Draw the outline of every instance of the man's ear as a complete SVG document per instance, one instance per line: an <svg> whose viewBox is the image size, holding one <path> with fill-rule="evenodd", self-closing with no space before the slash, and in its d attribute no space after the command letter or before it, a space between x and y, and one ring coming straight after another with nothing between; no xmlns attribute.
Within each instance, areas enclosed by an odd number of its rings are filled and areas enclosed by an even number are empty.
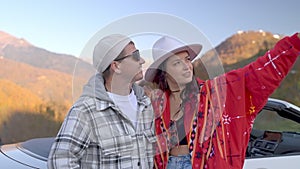
<svg viewBox="0 0 300 169"><path fill-rule="evenodd" d="M114 72L119 74L120 72L121 74L121 70L119 68L119 63L114 61L111 63L111 68Z"/></svg>

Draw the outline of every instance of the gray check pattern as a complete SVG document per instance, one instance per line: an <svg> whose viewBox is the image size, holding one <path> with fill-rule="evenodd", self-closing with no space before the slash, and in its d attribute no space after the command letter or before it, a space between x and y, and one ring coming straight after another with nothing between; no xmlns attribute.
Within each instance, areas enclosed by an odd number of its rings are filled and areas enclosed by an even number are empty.
<svg viewBox="0 0 300 169"><path fill-rule="evenodd" d="M138 102L138 124L136 129L131 121L121 112L112 101L95 98L88 96L81 96L77 102L72 107L68 113L52 146L48 161L48 168L57 168L61 169L66 168L100 169L135 168L153 168L153 158L154 154L153 149L153 145L155 141L153 121L154 121L152 105L149 98L145 96L137 96ZM136 94L141 92L135 92Z"/></svg>

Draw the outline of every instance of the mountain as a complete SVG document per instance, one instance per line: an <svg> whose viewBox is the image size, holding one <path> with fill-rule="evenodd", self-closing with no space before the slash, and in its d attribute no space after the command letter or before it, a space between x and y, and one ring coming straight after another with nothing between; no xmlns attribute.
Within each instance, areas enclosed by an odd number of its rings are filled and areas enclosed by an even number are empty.
<svg viewBox="0 0 300 169"><path fill-rule="evenodd" d="M240 31L226 39L221 43L213 49L205 53L198 59L193 62L195 70L195 74L203 79L210 79L222 73L227 72L231 70L240 68L252 62L264 54L267 50L272 48L278 40L280 40L283 36L260 30L258 31ZM288 101L300 106L300 59L298 59L293 67L291 71L281 84L279 88L273 93L272 97L274 97Z"/></svg>
<svg viewBox="0 0 300 169"><path fill-rule="evenodd" d="M15 37L7 33L0 31L0 139L2 138L3 143L10 143L25 140L29 138L55 135L65 115L73 102L80 94L83 86L87 80L95 71L89 63L70 55L54 53L35 46L24 39ZM242 67L251 62L263 54L275 44L283 36L261 31L240 31L226 39L213 49L205 53L198 59L193 62L196 76L200 76L203 79L212 78L222 73ZM277 98L286 100L298 105L300 105L300 62L299 58L291 72L272 96ZM20 129L16 129L16 125L21 126L23 132L19 133Z"/></svg>
<svg viewBox="0 0 300 169"><path fill-rule="evenodd" d="M0 31L0 56L5 58L28 64L35 67L47 69L54 70L72 75L76 70L76 75L85 77L89 75L95 71L90 64L80 59L70 55L54 53L38 47L33 46L25 40L21 38L17 38L7 33Z"/></svg>
<svg viewBox="0 0 300 169"><path fill-rule="evenodd" d="M6 47L6 45L12 45L18 47L24 47L31 46L31 44L24 39L22 38L20 39L16 38L13 36L9 34L2 31L0 31L0 48L2 49Z"/></svg>
<svg viewBox="0 0 300 169"><path fill-rule="evenodd" d="M27 111L37 111L39 107L37 107L43 104L42 98L41 100L40 97L33 93L29 90L18 85L13 82L9 81L11 80L0 79L0 97L1 103L0 101L0 106L2 110L1 114L4 114L9 113L10 110L15 110L17 111L24 110L25 107ZM4 119L0 119L0 121L2 120Z"/></svg>
<svg viewBox="0 0 300 169"><path fill-rule="evenodd" d="M50 113L51 113L50 109L45 104L39 97L29 90L18 85L8 80L0 79L0 138L0 143L9 143L23 141L31 138L53 136L56 134L61 124L61 122L56 121Z"/></svg>
<svg viewBox="0 0 300 169"><path fill-rule="evenodd" d="M45 101L53 104L57 103L69 106L80 94L82 86L90 76L95 71L92 65L73 56L69 55L54 53L41 48L36 47L23 39L17 38L7 33L0 31L0 79L7 79L14 83L31 91Z"/></svg>
<svg viewBox="0 0 300 169"><path fill-rule="evenodd" d="M36 67L26 64L12 60L4 58L0 59L0 68L1 66L0 74L0 78L8 80L23 88L27 89L33 93L38 96L43 100L48 102L52 101L61 102L59 103L67 102L71 102L72 96L67 93L71 93L71 89L72 77L71 75L54 70L44 69Z"/></svg>
<svg viewBox="0 0 300 169"><path fill-rule="evenodd" d="M194 61L194 66L197 68L196 73L206 78L211 78L216 76L222 73L227 71L230 65L237 63L246 59L250 59L254 56L263 51L263 52L273 47L275 44L282 36L273 34L270 32L266 32L261 30L259 31L240 31L234 34L226 39L214 48L205 53L198 59Z"/></svg>
<svg viewBox="0 0 300 169"><path fill-rule="evenodd" d="M275 35L270 32L266 32L261 30L259 31L240 31L236 34L233 35L216 47L216 49L223 64L233 64L242 60L250 58L261 51L262 50L264 51L269 49L273 47L278 40L282 38L280 35Z"/></svg>
<svg viewBox="0 0 300 169"><path fill-rule="evenodd" d="M69 55L54 53L41 48L35 47L24 39L20 39L4 32L0 32L0 139L6 143L12 142L22 138L28 138L31 134L24 132L15 137L11 137L9 133L14 133L15 125L23 126L30 121L34 124L39 124L38 128L46 128L42 132L49 131L49 133L35 133L39 135L49 134L53 136L57 131L61 122L71 105L81 92L83 85L94 71L92 65L73 56ZM52 124L55 128L51 128ZM51 125L49 126L42 126L44 125Z"/></svg>

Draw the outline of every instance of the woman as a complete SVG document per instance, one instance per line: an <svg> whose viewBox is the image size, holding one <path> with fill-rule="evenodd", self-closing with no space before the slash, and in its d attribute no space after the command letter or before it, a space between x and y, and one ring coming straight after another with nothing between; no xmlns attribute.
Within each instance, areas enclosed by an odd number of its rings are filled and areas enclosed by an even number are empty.
<svg viewBox="0 0 300 169"><path fill-rule="evenodd" d="M258 112L262 109L268 98L279 85L295 62L299 54L300 48L300 35L296 34L290 37L286 37L278 42L273 49L269 51L263 56L243 68L229 72L211 80L204 81L195 77L193 73L193 67L191 62L199 53L202 46L198 44L186 45L168 36L163 37L156 42L153 47L153 52L154 62L146 72L145 77L146 81L154 83L159 89L152 92L152 102L156 116L155 125L156 129L157 141L155 160L155 168L199 168L242 169L247 147L253 123Z"/></svg>

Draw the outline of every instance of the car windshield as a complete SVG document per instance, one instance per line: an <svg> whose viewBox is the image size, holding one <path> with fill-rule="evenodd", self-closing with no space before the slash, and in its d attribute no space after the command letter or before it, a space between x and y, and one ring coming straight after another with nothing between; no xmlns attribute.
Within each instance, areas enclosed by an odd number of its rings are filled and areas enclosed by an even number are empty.
<svg viewBox="0 0 300 169"><path fill-rule="evenodd" d="M257 119L256 117L255 122L253 128L255 129L266 130L285 131L296 132L300 132L300 124L296 122L283 117L279 116L279 114L274 111L268 110L262 110L262 112L258 114Z"/></svg>
<svg viewBox="0 0 300 169"><path fill-rule="evenodd" d="M265 106L263 110L259 113L254 122L253 129L251 133L246 155L247 158L266 157L288 155L293 155L300 154L300 144L294 144L300 141L300 111L299 107L297 107L283 101L271 99Z"/></svg>
<svg viewBox="0 0 300 169"><path fill-rule="evenodd" d="M38 139L33 139L20 143L19 146L22 149L20 150L24 149L30 152L47 159L53 142L54 142L54 138L36 138Z"/></svg>

